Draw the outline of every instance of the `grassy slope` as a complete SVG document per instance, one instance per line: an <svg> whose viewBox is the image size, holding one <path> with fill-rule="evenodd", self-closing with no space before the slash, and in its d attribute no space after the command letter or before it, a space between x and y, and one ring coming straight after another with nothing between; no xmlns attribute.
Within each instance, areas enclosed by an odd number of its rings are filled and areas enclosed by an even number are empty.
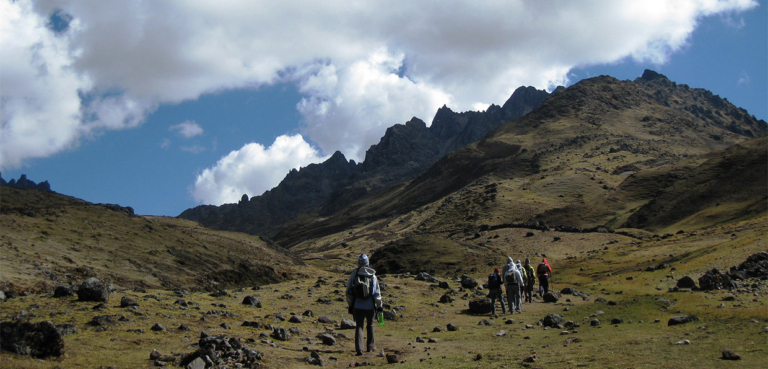
<svg viewBox="0 0 768 369"><path fill-rule="evenodd" d="M79 283L87 277L94 276L124 287L143 286L153 288L175 288L212 289L234 284L257 284L277 282L290 277L300 262L288 255L274 250L256 237L237 233L207 230L192 222L173 218L133 216L66 196L32 190L21 190L3 187L0 217L0 247L2 251L0 289L30 290L37 291L49 290L61 283Z"/></svg>
<svg viewBox="0 0 768 369"><path fill-rule="evenodd" d="M534 367L719 367L725 364L719 359L721 350L729 348L742 355L741 367L762 367L768 354L763 329L768 323L768 291L763 280L752 292L734 291L737 300L722 302L726 307L718 308L728 291L677 293L666 292L682 274L697 277L707 269L738 264L750 254L766 248L766 228L764 220L722 226L661 240L640 241L612 234L560 234L562 240L552 243L550 231L527 238L516 230L498 230L501 239L510 238L503 251L517 255L531 255L533 249L546 250L555 272L552 284L558 289L569 286L592 294L589 302L567 294L558 304L535 303L524 306L524 314L510 316L516 323L504 325L505 316L493 320L493 327L477 326L478 320L490 317L466 314L467 301L460 298L453 304L436 303L445 291L427 283L390 275L381 280L385 283L384 300L393 306L404 305L403 318L376 328L378 349L388 353L399 351L405 367L517 367L525 357L535 352L539 358ZM37 368L114 366L121 367L152 367L149 354L153 348L164 354L192 352L200 331L256 340L246 345L265 353L268 367L300 366L309 353L301 349L319 350L323 358L338 357L328 365L341 368L363 361L385 366L385 359L372 354L354 357L353 331L340 331L334 326L316 322L316 317L326 315L337 321L348 315L341 299L344 282L355 255L339 261L339 272L313 271L313 278L282 282L258 291L235 291L231 297L215 298L197 292L184 298L200 305L181 311L170 291L151 290L146 293L120 292L113 295L113 302L125 295L134 297L142 304L136 313L110 302L107 311L95 312L89 309L96 304L76 302L73 298L60 300L41 295L24 296L1 303L0 320L7 320L21 310L27 310L35 321L44 320L78 325L79 333L65 337L66 356L41 360L0 352L0 366ZM269 331L241 326L243 319L299 329L300 335L274 347L261 343L260 333ZM582 325L561 336L561 330L536 328L536 322L551 312ZM121 314L130 318L100 333L85 325L94 315ZM300 314L310 308L316 316L298 324L277 321L275 314ZM329 328L348 338L338 337L338 346L322 346L315 336ZM668 328L666 320L681 313L697 315L701 321ZM248 294L257 295L264 304L262 309L246 308L239 302ZM675 268L652 272L641 271L646 267L666 260ZM238 316L233 318L205 315L208 310L229 310ZM434 327L444 328L448 322L460 327L458 332L432 332ZM148 329L157 322L166 327L168 332L152 332ZM416 337L437 338L438 343L416 343ZM467 274L481 279L491 266ZM598 328L588 326L593 314L603 323ZM613 326L609 324L611 318L623 318L626 323ZM192 330L185 333L174 328L186 323ZM594 303L598 296L618 304ZM531 245L517 245L517 241L530 238ZM566 344L567 338L579 338L582 342ZM318 303L317 298L332 300L330 305ZM159 296L163 301L145 298L148 294ZM229 308L213 307L214 303L225 303ZM350 239L348 249L356 249L355 241ZM688 338L690 345L673 344ZM140 327L145 333L125 332ZM474 360L479 352L484 356L480 363ZM452 290L460 286L449 279ZM328 284L315 282L321 276ZM502 330L506 331L505 336L494 336ZM226 322L232 329L218 327Z"/></svg>

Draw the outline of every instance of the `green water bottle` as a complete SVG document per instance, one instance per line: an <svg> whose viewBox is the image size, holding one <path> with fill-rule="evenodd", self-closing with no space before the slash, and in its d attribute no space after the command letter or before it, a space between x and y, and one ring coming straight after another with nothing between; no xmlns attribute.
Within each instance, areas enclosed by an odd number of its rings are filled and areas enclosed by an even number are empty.
<svg viewBox="0 0 768 369"><path fill-rule="evenodd" d="M377 315L377 319L380 326L384 326L385 323L384 322L383 311L379 311Z"/></svg>

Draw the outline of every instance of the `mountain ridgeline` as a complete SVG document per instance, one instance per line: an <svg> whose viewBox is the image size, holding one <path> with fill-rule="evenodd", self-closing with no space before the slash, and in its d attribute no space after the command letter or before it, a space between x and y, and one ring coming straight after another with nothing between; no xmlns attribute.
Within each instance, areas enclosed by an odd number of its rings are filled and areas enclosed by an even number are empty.
<svg viewBox="0 0 768 369"><path fill-rule="evenodd" d="M394 185L409 181L419 175L445 155L481 138L493 130L530 112L550 96L548 92L529 87L519 87L502 106L492 105L484 112L471 111L458 113L445 106L438 110L430 127L416 116L404 124L397 124L389 128L379 143L370 147L362 164L347 160L339 151L325 162L290 171L279 185L259 196L249 197L245 194L239 203L218 206L202 205L182 212L178 217L196 221L209 228L235 231L268 236L275 234L290 224L317 217L329 216L364 196L378 192Z"/></svg>

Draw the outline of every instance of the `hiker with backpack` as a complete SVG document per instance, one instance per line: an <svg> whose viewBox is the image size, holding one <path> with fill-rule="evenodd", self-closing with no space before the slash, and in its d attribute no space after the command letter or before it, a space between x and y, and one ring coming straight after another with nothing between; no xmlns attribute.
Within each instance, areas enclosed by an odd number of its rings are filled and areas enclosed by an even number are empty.
<svg viewBox="0 0 768 369"><path fill-rule="evenodd" d="M537 273L540 285L540 296L541 295L548 293L549 287L549 279L552 273L552 269L548 262L546 258L544 258L537 268ZM542 290L544 294L541 294Z"/></svg>
<svg viewBox="0 0 768 369"><path fill-rule="evenodd" d="M351 274L346 287L346 298L348 306L348 312L353 315L356 326L355 337L355 345L356 355L360 356L363 352L363 327L366 327L367 333L366 352L373 352L375 349L374 326L375 316L376 312L382 311L382 305L380 289L375 273L374 269L370 268L368 256L362 253L358 259L358 268L354 270Z"/></svg>
<svg viewBox="0 0 768 369"><path fill-rule="evenodd" d="M527 275L521 264L521 261L518 259L516 264L515 265L516 268L520 274L522 278L522 282L523 282L520 286L518 295L519 297L517 305L519 311L522 312L522 305L524 298L524 292L525 286L527 279Z"/></svg>
<svg viewBox="0 0 768 369"><path fill-rule="evenodd" d="M493 273L488 276L488 281L487 285L489 290L489 296L491 300L492 312L491 314L496 317L497 317L495 306L495 300L498 299L501 304L503 314L506 314L506 309L504 301L502 286L502 278L498 268L495 268Z"/></svg>
<svg viewBox="0 0 768 369"><path fill-rule="evenodd" d="M507 297L509 305L509 310L512 315L516 311L521 314L520 293L521 287L524 283L523 279L512 258L508 256L508 263L505 267L506 273L504 277L507 290Z"/></svg>
<svg viewBox="0 0 768 369"><path fill-rule="evenodd" d="M525 273L525 277L524 300L528 303L532 303L532 294L533 288L536 282L536 275L533 268L530 263L530 259L526 257L523 267Z"/></svg>

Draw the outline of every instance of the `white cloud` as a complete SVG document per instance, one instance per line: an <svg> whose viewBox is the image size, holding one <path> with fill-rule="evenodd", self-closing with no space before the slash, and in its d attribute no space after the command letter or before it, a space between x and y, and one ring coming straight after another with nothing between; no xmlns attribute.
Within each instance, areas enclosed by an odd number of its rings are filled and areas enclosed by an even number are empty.
<svg viewBox="0 0 768 369"><path fill-rule="evenodd" d="M170 139L166 138L161 142L160 146L162 149L166 149L170 147L172 143L172 142Z"/></svg>
<svg viewBox="0 0 768 369"><path fill-rule="evenodd" d="M188 120L179 124L169 127L169 131L177 131L178 134L186 138L191 138L195 136L202 135L204 132L203 128L200 125L193 121Z"/></svg>
<svg viewBox="0 0 768 369"><path fill-rule="evenodd" d="M199 173L195 182L190 190L196 202L208 204L220 204L237 202L244 193L251 196L259 195L277 185L291 169L297 169L308 164L322 161L328 158L322 156L305 141L301 135L287 136L283 135L278 137L272 145L267 148L257 143L251 143L238 150L233 151L219 160L213 167L206 169Z"/></svg>
<svg viewBox="0 0 768 369"><path fill-rule="evenodd" d="M737 82L737 84L742 85L748 85L750 82L750 78L749 74L745 71L742 71L739 78Z"/></svg>
<svg viewBox="0 0 768 369"><path fill-rule="evenodd" d="M325 154L341 149L349 158L362 159L365 149L378 141L387 126L418 116L429 124L436 107L445 103L460 111L493 103L502 104L518 86L529 85L544 88L566 83L572 67L609 63L628 58L661 64L686 45L701 16L734 15L757 6L756 0L622 0L594 2L521 0L453 2L450 7L427 2L398 3L370 0L353 7L341 0L317 2L286 0L280 2L180 0L132 2L86 2L71 0L41 2L1 0L0 5L0 79L1 89L0 168L19 165L29 158L48 156L77 145L79 138L97 131L135 127L161 104L173 104L218 91L284 82L297 83L305 97L296 105L303 118L302 133ZM67 30L58 34L45 26L48 17L59 9L73 18Z"/></svg>

